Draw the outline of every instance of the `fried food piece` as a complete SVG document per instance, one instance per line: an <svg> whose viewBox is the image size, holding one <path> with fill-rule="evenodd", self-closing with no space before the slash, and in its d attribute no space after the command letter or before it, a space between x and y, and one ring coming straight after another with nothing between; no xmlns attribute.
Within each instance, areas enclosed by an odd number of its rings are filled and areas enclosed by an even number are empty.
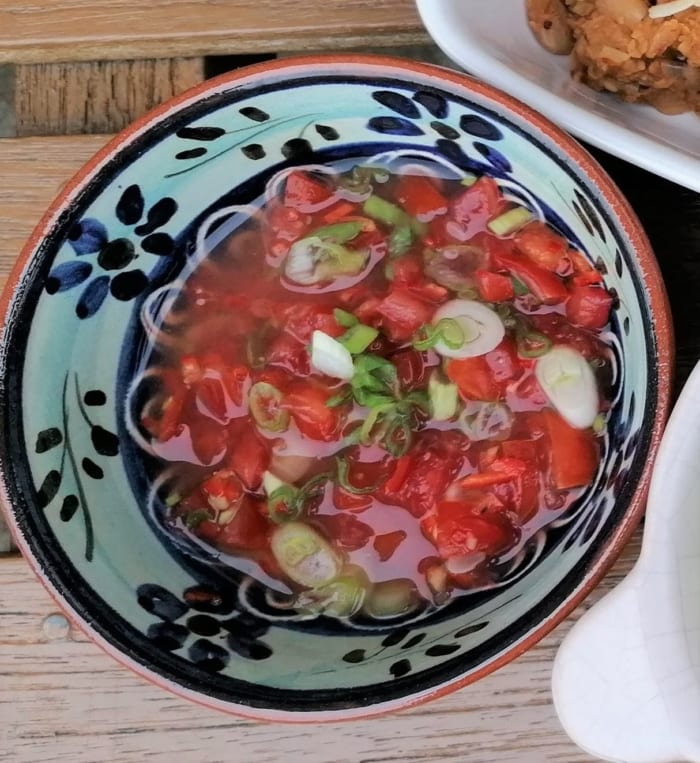
<svg viewBox="0 0 700 763"><path fill-rule="evenodd" d="M625 101L648 103L664 113L671 114L693 111L700 114L700 8L692 7L663 18L649 18L650 3L646 0L562 0L567 12L566 22L575 42L571 51L572 75L575 79L597 90L615 93ZM542 0L530 0L528 4L529 22L533 29L545 22L546 6L553 3Z"/></svg>

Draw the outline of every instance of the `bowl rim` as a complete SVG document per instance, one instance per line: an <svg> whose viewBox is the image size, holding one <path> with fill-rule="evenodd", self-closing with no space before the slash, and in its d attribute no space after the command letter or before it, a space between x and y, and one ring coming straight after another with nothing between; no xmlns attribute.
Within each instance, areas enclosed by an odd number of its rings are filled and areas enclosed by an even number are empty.
<svg viewBox="0 0 700 763"><path fill-rule="evenodd" d="M89 621L73 608L33 552L31 543L20 531L14 517L13 504L4 470L0 470L0 507L17 545L36 576L64 613L99 647L118 662L152 683L181 697L210 708L251 719L297 723L350 720L373 717L409 708L449 694L490 674L527 651L565 619L597 585L614 562L636 528L643 514L654 460L670 408L674 339L670 307L660 270L647 237L631 206L609 176L583 146L544 116L517 99L493 86L455 70L389 55L331 53L294 56L250 65L212 78L157 106L115 135L63 185L35 227L11 270L0 298L0 354L5 352L11 309L27 265L51 231L61 214L110 160L170 113L202 100L209 94L259 75L279 75L306 67L359 66L380 68L384 74L396 69L405 77L411 73L443 81L447 87L454 85L484 98L528 123L528 127L554 142L565 154L573 158L611 208L638 261L642 282L647 291L658 365L658 379L655 404L656 416L649 432L648 456L622 520L592 559L579 585L545 618L523 637L467 675L459 675L441 684L374 705L324 711L286 711L255 707L218 699L188 688L150 668L127 654L93 628Z"/></svg>

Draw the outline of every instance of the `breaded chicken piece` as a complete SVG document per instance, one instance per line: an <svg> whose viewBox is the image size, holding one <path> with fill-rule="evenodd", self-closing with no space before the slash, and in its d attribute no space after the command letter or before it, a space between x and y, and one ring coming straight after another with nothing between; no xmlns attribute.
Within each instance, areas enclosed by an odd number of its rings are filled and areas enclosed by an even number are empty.
<svg viewBox="0 0 700 763"><path fill-rule="evenodd" d="M548 0L550 22L540 19L539 24L548 24L551 35L551 5L562 2L567 12L566 23L573 36L572 59L572 77L595 89L616 93L625 101L649 103L664 113L675 114L690 111L700 112L700 7L693 7L664 18L655 19L648 16L650 2L646 0ZM539 4L528 2L530 24L538 37L538 20L532 17L532 9Z"/></svg>

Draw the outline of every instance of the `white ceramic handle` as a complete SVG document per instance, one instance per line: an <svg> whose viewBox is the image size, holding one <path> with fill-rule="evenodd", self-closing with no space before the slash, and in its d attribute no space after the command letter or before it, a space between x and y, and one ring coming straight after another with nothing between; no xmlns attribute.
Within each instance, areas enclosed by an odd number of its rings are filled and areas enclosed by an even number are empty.
<svg viewBox="0 0 700 763"><path fill-rule="evenodd" d="M552 683L555 706L565 730L580 747L603 759L628 763L663 763L682 760L700 763L700 365L695 367L672 413L657 456L650 489L642 552L637 565L621 585L582 617L563 642L555 661Z"/></svg>

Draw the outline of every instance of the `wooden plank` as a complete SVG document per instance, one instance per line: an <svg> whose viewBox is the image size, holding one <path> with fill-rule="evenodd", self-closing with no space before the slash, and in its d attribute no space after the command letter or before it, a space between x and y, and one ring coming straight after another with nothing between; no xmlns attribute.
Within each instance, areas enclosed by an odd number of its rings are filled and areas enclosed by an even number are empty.
<svg viewBox="0 0 700 763"><path fill-rule="evenodd" d="M30 64L16 66L15 107L16 135L21 136L117 132L153 107L199 83L204 80L204 61L200 58L176 58L116 62L112 61L65 64Z"/></svg>
<svg viewBox="0 0 700 763"><path fill-rule="evenodd" d="M0 284L4 282L10 270L32 230L62 186L108 139L104 136L73 136L75 137L48 138L0 139L0 240Z"/></svg>
<svg viewBox="0 0 700 763"><path fill-rule="evenodd" d="M64 61L110 60L240 53L346 49L378 44L392 46L426 43L428 37L419 19L413 0L348 0L325 3L320 11L317 0L298 0L292 3L275 0L232 0L228 2L211 2L207 0L128 0L118 3L107 0L74 0L69 3L39 3L28 0L0 0L0 62L37 63Z"/></svg>
<svg viewBox="0 0 700 763"><path fill-rule="evenodd" d="M414 710L366 721L310 727L248 722L192 705L153 686L128 672L56 617L47 621L57 608L19 557L0 560L0 683L0 747L13 763L92 763L100 761L170 763L175 749L177 763L221 763L245 759L246 763L275 763L292 755L309 763L410 763L485 763L585 763L594 759L576 749L561 730L551 703L549 683L552 661L563 636L578 616L626 575L639 551L639 531L603 583L571 618L522 657L478 683Z"/></svg>

